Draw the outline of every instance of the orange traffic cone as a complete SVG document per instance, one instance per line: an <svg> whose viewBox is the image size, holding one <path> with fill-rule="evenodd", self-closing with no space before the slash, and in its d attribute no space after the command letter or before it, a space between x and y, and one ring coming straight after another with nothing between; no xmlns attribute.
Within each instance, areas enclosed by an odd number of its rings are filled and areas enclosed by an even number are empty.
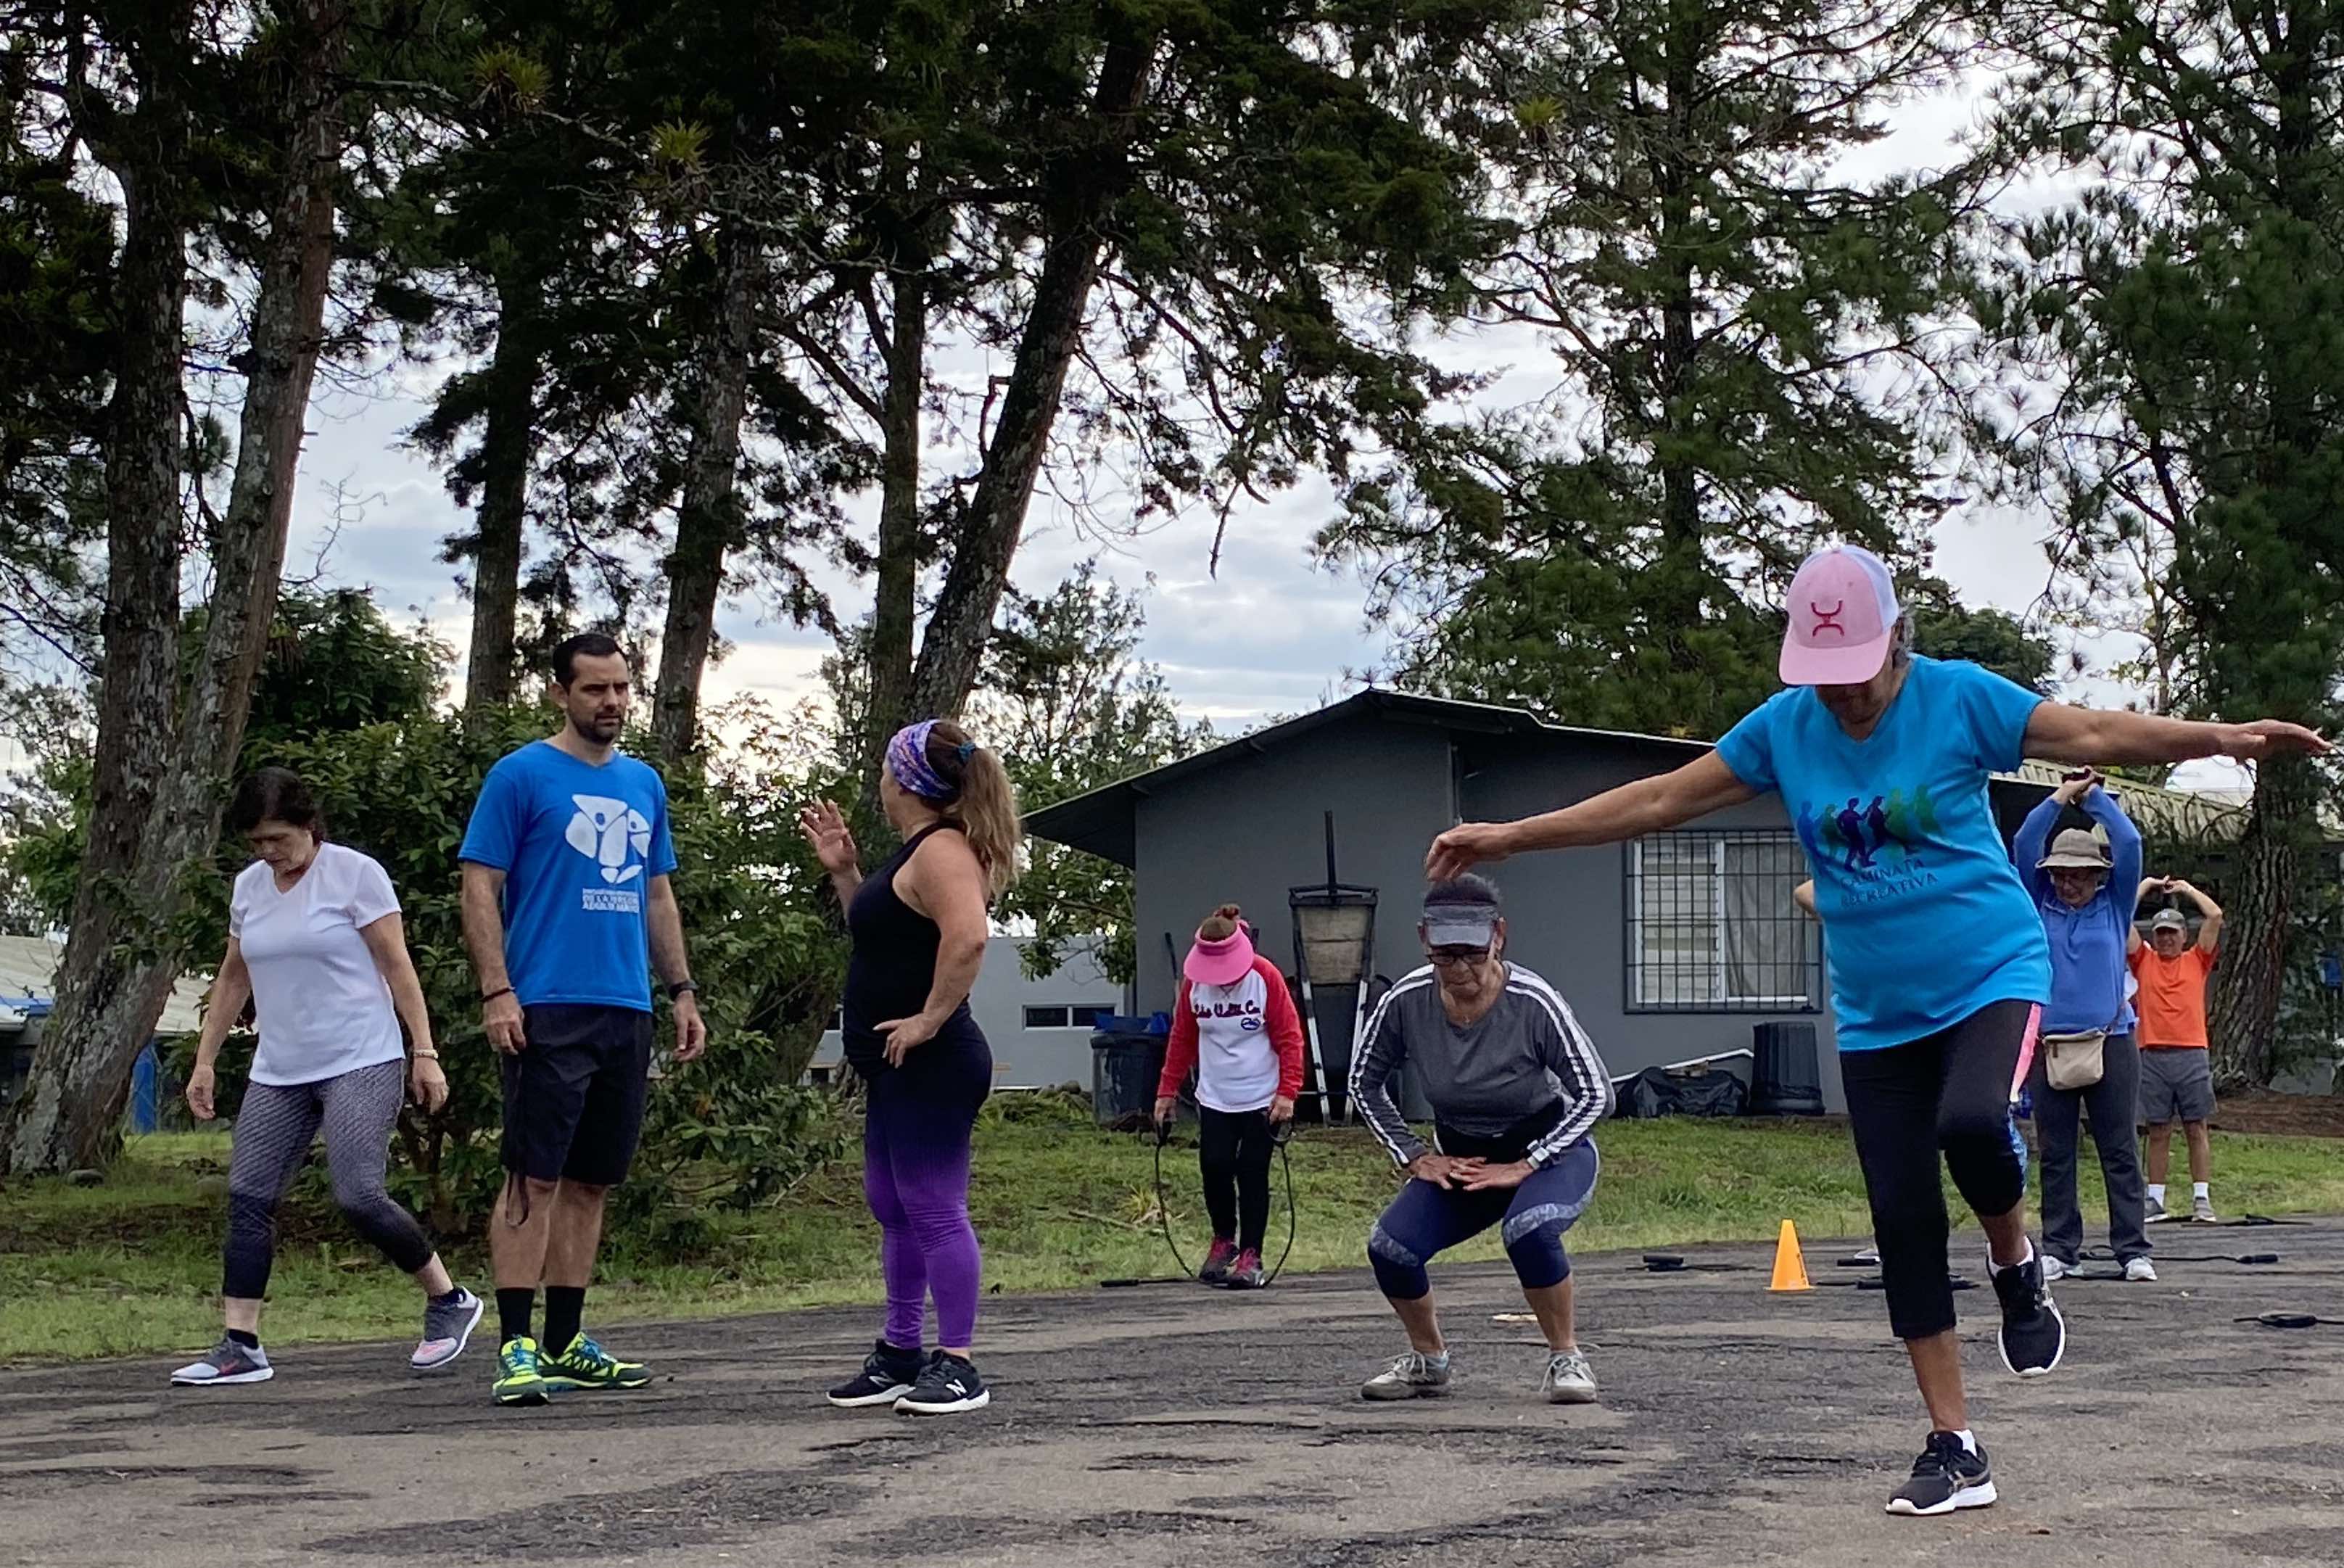
<svg viewBox="0 0 2344 1568"><path fill-rule="evenodd" d="M1786 1219L1782 1224L1770 1290L1777 1292L1806 1291L1813 1288L1807 1275L1800 1245L1793 1222Z"/></svg>

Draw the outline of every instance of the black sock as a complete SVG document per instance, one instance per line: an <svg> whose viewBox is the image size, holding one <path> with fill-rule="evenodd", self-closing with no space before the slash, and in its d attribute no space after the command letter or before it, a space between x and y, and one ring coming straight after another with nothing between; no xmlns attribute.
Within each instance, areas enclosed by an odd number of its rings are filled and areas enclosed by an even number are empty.
<svg viewBox="0 0 2344 1568"><path fill-rule="evenodd" d="M464 1295L463 1288L452 1287L448 1292L429 1298L429 1304L436 1307L451 1307L458 1303Z"/></svg>
<svg viewBox="0 0 2344 1568"><path fill-rule="evenodd" d="M227 1338L237 1345L248 1350L258 1350L261 1343L256 1332L251 1331L230 1329L226 1330Z"/></svg>
<svg viewBox="0 0 2344 1568"><path fill-rule="evenodd" d="M496 1294L500 1330L500 1343L530 1337L536 1291L530 1288L499 1288Z"/></svg>
<svg viewBox="0 0 2344 1568"><path fill-rule="evenodd" d="M580 1331L586 1290L582 1287L547 1286L545 1290L546 1303L544 1344L549 1353L558 1356L566 1351Z"/></svg>

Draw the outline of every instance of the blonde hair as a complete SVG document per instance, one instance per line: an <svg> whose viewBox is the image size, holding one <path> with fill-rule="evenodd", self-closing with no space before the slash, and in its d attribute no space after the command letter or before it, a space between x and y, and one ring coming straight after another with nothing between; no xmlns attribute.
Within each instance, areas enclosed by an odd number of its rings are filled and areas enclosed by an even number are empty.
<svg viewBox="0 0 2344 1568"><path fill-rule="evenodd" d="M941 720L931 729L925 748L927 764L955 793L949 799L936 804L945 820L958 827L985 872L989 898L997 899L1019 876L1023 834L1014 787L996 753L976 746L966 732L955 723Z"/></svg>
<svg viewBox="0 0 2344 1568"><path fill-rule="evenodd" d="M1198 939L1208 942L1221 942L1235 935L1240 927L1242 914L1240 907L1234 904L1223 904L1201 924L1197 934Z"/></svg>

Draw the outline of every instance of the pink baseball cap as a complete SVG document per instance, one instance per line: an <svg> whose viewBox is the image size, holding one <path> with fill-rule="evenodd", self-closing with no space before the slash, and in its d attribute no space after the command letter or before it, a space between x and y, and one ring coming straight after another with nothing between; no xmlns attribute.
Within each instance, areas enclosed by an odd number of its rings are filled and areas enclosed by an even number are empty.
<svg viewBox="0 0 2344 1568"><path fill-rule="evenodd" d="M1893 634L1902 614L1888 567L1871 552L1856 546L1839 546L1817 551L1802 563L1789 592L1789 622L1780 654L1779 672L1783 683L1796 686L1861 684L1879 673L1887 657Z"/></svg>
<svg viewBox="0 0 2344 1568"><path fill-rule="evenodd" d="M1183 966L1184 976L1193 984L1220 986L1235 984L1251 971L1257 953L1242 922L1232 935L1217 941L1207 941L1199 936L1191 947Z"/></svg>

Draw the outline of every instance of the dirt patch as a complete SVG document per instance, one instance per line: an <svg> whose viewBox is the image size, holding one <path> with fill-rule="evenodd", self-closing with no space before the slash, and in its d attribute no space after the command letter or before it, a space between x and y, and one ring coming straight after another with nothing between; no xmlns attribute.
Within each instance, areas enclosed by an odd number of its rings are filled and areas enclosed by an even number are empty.
<svg viewBox="0 0 2344 1568"><path fill-rule="evenodd" d="M2210 1125L2218 1130L2246 1134L2344 1138L2344 1096L2281 1094L2268 1090L2232 1090L2218 1095L2217 1114Z"/></svg>

